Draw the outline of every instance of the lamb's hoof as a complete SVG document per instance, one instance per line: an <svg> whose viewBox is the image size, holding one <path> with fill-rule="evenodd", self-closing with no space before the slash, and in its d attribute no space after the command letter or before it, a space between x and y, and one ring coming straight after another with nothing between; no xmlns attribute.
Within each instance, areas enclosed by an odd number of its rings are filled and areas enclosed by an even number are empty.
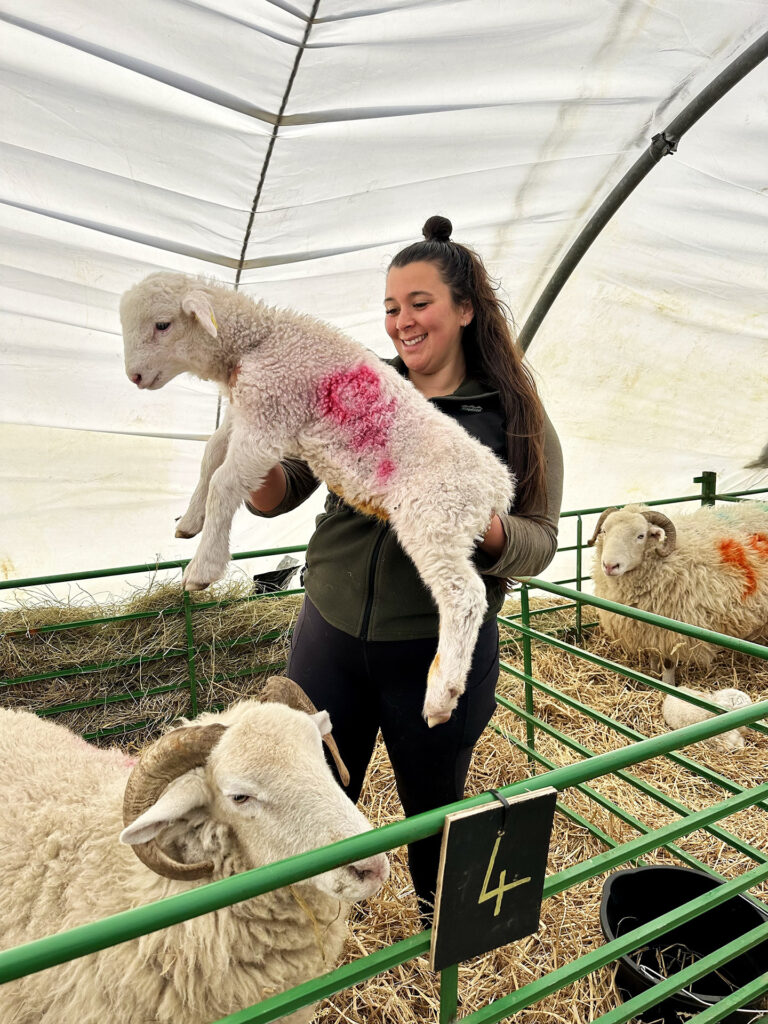
<svg viewBox="0 0 768 1024"><path fill-rule="evenodd" d="M182 585L184 590L189 591L197 591L205 589L225 575L226 571L226 565L219 571L200 571L193 560L187 567L182 578Z"/></svg>
<svg viewBox="0 0 768 1024"><path fill-rule="evenodd" d="M186 515L176 520L177 524L175 532L175 537L179 538L188 539L192 538L198 535L202 529L204 521L188 520Z"/></svg>
<svg viewBox="0 0 768 1024"><path fill-rule="evenodd" d="M203 590L210 586L209 582L198 581L189 579L191 580L183 580L183 589L188 592L199 591Z"/></svg>

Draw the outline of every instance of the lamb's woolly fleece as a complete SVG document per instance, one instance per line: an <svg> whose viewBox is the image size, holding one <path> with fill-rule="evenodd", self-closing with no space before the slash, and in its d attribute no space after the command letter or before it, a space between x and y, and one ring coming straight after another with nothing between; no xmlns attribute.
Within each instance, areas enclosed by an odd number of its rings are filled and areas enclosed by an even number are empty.
<svg viewBox="0 0 768 1024"><path fill-rule="evenodd" d="M658 557L656 541L647 539L641 564L618 578L606 576L600 567L604 537L596 538L593 578L596 596L742 639L759 640L768 636L768 513L762 505L745 502L725 508L705 506L674 519L677 535L675 550L665 557ZM653 652L672 660L708 667L718 650L715 646L600 609L599 622L608 635L619 642L628 653ZM626 505L622 512L647 512L646 506ZM614 512L602 524L608 533ZM765 536L766 545L753 541L755 537Z"/></svg>
<svg viewBox="0 0 768 1024"><path fill-rule="evenodd" d="M672 695L666 695L662 705L662 714L667 725L673 730L701 722L713 717L713 713ZM733 710L750 705L752 701L747 694L736 688L725 688L710 693L680 685L678 692L685 693L706 700L725 710ZM749 731L745 726L718 734L705 742L728 751L742 749L745 745L745 737Z"/></svg>
<svg viewBox="0 0 768 1024"><path fill-rule="evenodd" d="M508 512L513 495L513 482L507 467L485 446L433 406L395 370L336 329L310 317L264 306L241 292L178 274L162 273L151 276L124 294L121 306L128 376L142 387L156 389L184 370L219 383L232 399L227 423L208 442L200 483L187 512L178 525L177 535L193 536L203 529L201 544L183 579L187 589L200 589L224 574L229 557L229 528L234 511L280 458L298 457L347 502L368 514L388 518L436 601L441 619L439 652L430 674L431 712L447 718L463 689L485 607L485 590L471 562L476 540L486 531L494 514ZM212 486L218 490L216 498L209 496L209 483L215 467L221 466ZM154 325L169 322L171 327L159 333Z"/></svg>
<svg viewBox="0 0 768 1024"><path fill-rule="evenodd" d="M308 882L291 887L316 918L313 924L289 888L269 893L1 986L0 1019L1 1024L81 1024L86 1021L123 1021L138 1024L205 1024L328 970L337 963L346 935L346 905L323 893ZM159 877L141 863L130 848L119 843L123 791L133 762L120 752L97 750L61 726L27 713L2 709L0 717L0 866L7 881L0 911L0 941L5 949L178 893L204 882L179 882ZM232 844L234 838L228 827L210 820L197 826L199 852L215 861L214 879L254 866ZM281 1020L302 1024L312 1018L311 1006ZM319 822L308 849L325 840L326 822Z"/></svg>

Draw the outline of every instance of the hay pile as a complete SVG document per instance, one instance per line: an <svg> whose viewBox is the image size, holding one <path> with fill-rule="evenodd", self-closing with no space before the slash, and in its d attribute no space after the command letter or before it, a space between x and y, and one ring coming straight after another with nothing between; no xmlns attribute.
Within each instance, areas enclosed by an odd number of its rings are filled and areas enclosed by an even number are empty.
<svg viewBox="0 0 768 1024"><path fill-rule="evenodd" d="M106 609L110 614L155 613L151 617L76 630L44 631L50 624L101 617L105 608L40 603L0 615L0 677L38 674L68 666L125 660L185 648L184 616L167 610L180 607L178 584L150 588L126 604ZM220 586L214 596L228 604L195 613L196 644L218 648L199 653L196 659L201 708L258 692L264 676L257 667L283 662L300 598L264 597L250 601L246 584ZM598 919L602 877L545 901L537 934L459 966L460 1016L476 1009L603 945ZM146 728L117 738L129 750L146 742L163 722L189 710L187 691L132 698L127 704L104 704L105 697L116 692L136 692L184 681L186 656L168 660L3 688L0 695L3 705L41 709L63 701L93 700L93 707L67 713L62 720L84 734L105 726L121 729L142 718L150 722ZM534 648L534 676L647 736L666 731L661 714L662 695L571 656L537 644ZM321 1003L316 1019L323 1024L401 1024L438 1019L438 978L429 971L427 958L420 958ZM420 927L403 849L392 853L393 874L381 894L354 912L348 955L353 959L414 934ZM550 996L514 1017L521 1024L591 1021L618 1003L610 967ZM517 781L535 772L524 753L502 736L488 729L477 747L468 783L469 795ZM709 673L679 671L679 682L705 689L730 685L746 690L755 701L768 695L768 663L724 653ZM723 790L692 775L687 769L660 758L630 770L692 810L722 800ZM701 744L685 752L744 787L766 781L768 738L752 733L745 750L729 754ZM629 743L608 728L553 699L537 693L534 704L540 717L596 753ZM401 818L401 812L385 751L379 745L369 772L361 804L375 826ZM556 872L603 851L603 844L562 813L556 814L548 872ZM594 782L595 789L654 830L679 816L615 776ZM704 831L678 841L679 847L729 878L745 872L753 862ZM636 837L636 829L576 791L567 791L560 799L619 842ZM768 834L764 812L751 809L722 822L723 827L764 851ZM558 740L538 732L536 749L558 766L581 758ZM621 662L618 649L594 630L580 640L584 648ZM536 628L553 631L573 628L572 609L538 617ZM509 712L499 709L494 721L524 742L526 727ZM524 704L522 684L503 672L498 689L517 703ZM505 648L504 659L522 669L521 647L515 641ZM675 861L661 850L645 857L646 863ZM209 603L211 594L195 595L195 604ZM231 682L220 678L235 671L245 673ZM532 607L555 604L537 600ZM768 899L768 886L758 895Z"/></svg>
<svg viewBox="0 0 768 1024"><path fill-rule="evenodd" d="M56 719L89 737L103 728L115 732L102 743L118 742L132 751L141 747L173 719L190 712L190 698L186 624L179 583L149 583L128 599L99 604L29 597L24 604L0 614L0 681L60 672L49 680L1 686L0 697L3 706L39 710L86 701L92 705L63 714ZM277 671L284 662L291 630L302 599L297 595L281 597L262 595L254 597L251 581L238 579L192 595L194 643L197 649L194 662L199 710L215 707L258 692L266 673ZM76 628L55 628L65 624L115 616L117 621ZM94 666L93 671L70 676L69 671ZM148 692L161 687L183 687L152 695ZM110 697L130 695L125 701L107 702ZM107 664L117 664L112 668L95 668Z"/></svg>

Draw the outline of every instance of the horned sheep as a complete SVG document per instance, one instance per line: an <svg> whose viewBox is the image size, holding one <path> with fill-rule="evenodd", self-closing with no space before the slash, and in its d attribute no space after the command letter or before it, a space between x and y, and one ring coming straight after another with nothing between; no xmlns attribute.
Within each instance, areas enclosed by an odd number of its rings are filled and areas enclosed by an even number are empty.
<svg viewBox="0 0 768 1024"><path fill-rule="evenodd" d="M322 753L321 735L330 729L327 712L307 713L308 698L290 681L269 682L266 702L242 701L218 715L206 714L165 734L135 761L117 749L99 750L62 726L25 712L0 709L0 861L6 882L0 915L3 947L13 946L188 890L192 887L367 831L371 826L336 783ZM378 854L291 885L0 986L0 1020L5 1024L80 1024L83 1020L203 1024L285 990L335 966L345 940L349 904L377 892L389 873L387 856ZM280 1018L291 1024L306 1024L314 1014L312 1006Z"/></svg>
<svg viewBox="0 0 768 1024"><path fill-rule="evenodd" d="M486 606L485 588L471 561L476 541L485 533L494 515L508 512L515 486L509 470L491 451L436 408L390 366L333 327L311 317L267 306L219 284L173 272L154 273L125 293L120 304L127 376L141 389L156 390L184 371L218 383L230 400L227 415L206 446L199 482L175 535L190 538L202 531L201 542L182 579L186 590L202 589L224 575L230 557L229 540L232 517L250 491L257 490L271 468L285 457L301 459L337 494L361 511L388 520L434 598L440 617L438 650L428 673L424 715L430 726L447 721L465 687L473 650Z"/></svg>
<svg viewBox="0 0 768 1024"><path fill-rule="evenodd" d="M667 725L673 730L704 721L712 717L714 713L669 693L662 702L662 714ZM736 688L728 687L710 693L680 685L676 693L683 693L705 700L726 711L748 706L752 703L751 698L744 692ZM715 735L706 742L721 749L731 752L744 748L748 730L745 726Z"/></svg>
<svg viewBox="0 0 768 1024"><path fill-rule="evenodd" d="M602 513L589 544L595 547L593 574L594 592L598 597L742 639L761 640L768 636L768 506L754 502L744 502L729 506L703 506L692 513L678 517L676 523L659 511L640 505L627 505L623 509L609 508ZM619 642L627 653L651 652L665 682L675 685L675 669L680 662L708 668L718 650L716 646L599 608L598 615L601 626L610 637Z"/></svg>

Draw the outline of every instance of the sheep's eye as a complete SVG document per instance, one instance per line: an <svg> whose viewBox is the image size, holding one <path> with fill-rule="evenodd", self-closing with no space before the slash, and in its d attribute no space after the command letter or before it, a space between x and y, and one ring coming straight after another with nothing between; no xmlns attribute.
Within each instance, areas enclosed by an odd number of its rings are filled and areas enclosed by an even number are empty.
<svg viewBox="0 0 768 1024"><path fill-rule="evenodd" d="M645 535L646 534L642 533L637 536L638 541L639 540L643 540L645 539Z"/></svg>
<svg viewBox="0 0 768 1024"><path fill-rule="evenodd" d="M162 332L167 330L171 326L170 322L155 322L155 329Z"/></svg>
<svg viewBox="0 0 768 1024"><path fill-rule="evenodd" d="M234 794L230 797L232 801L237 804L244 804L250 800L250 796L246 794Z"/></svg>

